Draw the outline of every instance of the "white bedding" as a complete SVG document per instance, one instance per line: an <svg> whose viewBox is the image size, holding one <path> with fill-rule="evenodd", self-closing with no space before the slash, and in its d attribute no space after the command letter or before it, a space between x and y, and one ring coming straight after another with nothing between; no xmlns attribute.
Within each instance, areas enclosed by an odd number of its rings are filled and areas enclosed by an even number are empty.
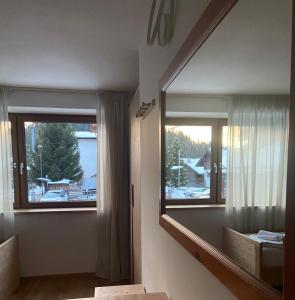
<svg viewBox="0 0 295 300"><path fill-rule="evenodd" d="M275 241L265 240L258 237L258 234L252 234L248 236L250 237L248 238L252 238L250 239L257 241L255 242L261 243L273 245L283 245L283 241Z"/></svg>

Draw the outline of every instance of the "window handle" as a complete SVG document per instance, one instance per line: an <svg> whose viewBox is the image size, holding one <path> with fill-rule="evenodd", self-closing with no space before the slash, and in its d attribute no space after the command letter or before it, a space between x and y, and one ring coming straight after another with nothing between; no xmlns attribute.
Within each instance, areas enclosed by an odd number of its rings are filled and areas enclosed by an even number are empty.
<svg viewBox="0 0 295 300"><path fill-rule="evenodd" d="M20 175L23 175L24 164L25 163L21 162L19 167Z"/></svg>
<svg viewBox="0 0 295 300"><path fill-rule="evenodd" d="M131 184L131 205L133 209L134 207L134 186L135 185Z"/></svg>
<svg viewBox="0 0 295 300"><path fill-rule="evenodd" d="M214 171L216 175L218 172L218 167L217 163L214 163Z"/></svg>

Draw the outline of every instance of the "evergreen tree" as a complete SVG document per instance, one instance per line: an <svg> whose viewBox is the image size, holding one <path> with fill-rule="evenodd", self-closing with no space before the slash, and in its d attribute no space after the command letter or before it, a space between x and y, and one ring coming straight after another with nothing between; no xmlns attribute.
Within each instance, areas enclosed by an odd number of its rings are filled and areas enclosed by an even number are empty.
<svg viewBox="0 0 295 300"><path fill-rule="evenodd" d="M40 157L42 151L42 173L44 178L46 176L53 181L64 179L69 179L75 181L81 180L83 173L80 163L80 155L77 138L75 137L73 127L65 123L38 123L30 126L35 126L35 142L30 145L34 145L34 149L27 144L27 162L30 172L29 176L32 181L34 181L41 176ZM41 150L39 145L43 148Z"/></svg>
<svg viewBox="0 0 295 300"><path fill-rule="evenodd" d="M171 137L170 135L170 140L166 142L166 184L171 187L176 187L185 186L186 182L185 170L184 165L183 159L181 157L181 144L178 138L176 137Z"/></svg>
<svg viewBox="0 0 295 300"><path fill-rule="evenodd" d="M182 132L180 131L168 130L166 132L166 143L169 148L171 144L171 142L175 137L179 140L181 147L181 151L183 159L184 158L202 158L210 149L210 144L203 142L200 141L196 142L192 140L189 136L187 136Z"/></svg>
<svg viewBox="0 0 295 300"><path fill-rule="evenodd" d="M175 130L173 129L166 129L165 140L166 138L166 171L165 169L166 183L167 185L173 187L178 187L178 178L179 176L180 186L184 186L186 183L185 165L183 159L186 158L199 159L203 158L206 153L210 150L211 145L202 141L194 141L188 136L179 130ZM180 165L180 172L176 167ZM180 162L179 159L179 152L180 154Z"/></svg>

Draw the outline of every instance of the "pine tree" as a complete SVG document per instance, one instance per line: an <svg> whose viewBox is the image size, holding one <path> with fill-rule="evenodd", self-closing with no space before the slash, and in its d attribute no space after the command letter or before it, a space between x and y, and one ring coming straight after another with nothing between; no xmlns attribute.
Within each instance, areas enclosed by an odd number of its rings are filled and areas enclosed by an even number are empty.
<svg viewBox="0 0 295 300"><path fill-rule="evenodd" d="M65 178L75 181L81 180L83 173L80 163L80 155L77 138L75 137L73 128L71 125L64 123L38 123L34 125L35 127L35 138L34 149L31 149L27 144L27 161L30 172L29 176L33 182L34 181L41 176L40 157L40 152L42 152L42 171L43 177L47 176L51 181L57 181ZM42 150L40 150L40 145L42 146Z"/></svg>
<svg viewBox="0 0 295 300"><path fill-rule="evenodd" d="M181 153L183 158L202 158L210 149L210 144L206 143L202 141L194 142L196 141L191 140L191 138L180 131L168 130L166 132L166 145L170 147L171 141L176 138L179 140L181 147L180 145Z"/></svg>
<svg viewBox="0 0 295 300"><path fill-rule="evenodd" d="M176 187L185 186L186 182L185 170L184 165L183 159L181 157L181 144L178 138L176 137L170 136L169 140L169 135L166 141L166 184L171 187Z"/></svg>
<svg viewBox="0 0 295 300"><path fill-rule="evenodd" d="M200 159L204 157L204 155L210 151L210 144L202 141L193 141L190 137L186 135L183 132L173 129L166 129L165 140L166 138L166 168L165 172L166 180L166 185L172 187L178 187L178 178L179 176L180 186L184 186L186 183L186 171L185 165L183 159L185 158ZM178 166L180 166L180 172L178 172ZM180 162L179 159L179 152L180 154Z"/></svg>

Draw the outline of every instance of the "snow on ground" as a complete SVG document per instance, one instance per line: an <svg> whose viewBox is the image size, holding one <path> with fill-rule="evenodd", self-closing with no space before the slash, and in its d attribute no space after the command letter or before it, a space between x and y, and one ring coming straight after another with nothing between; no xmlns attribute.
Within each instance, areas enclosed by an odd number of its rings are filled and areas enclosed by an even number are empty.
<svg viewBox="0 0 295 300"><path fill-rule="evenodd" d="M210 189L205 187L184 187L174 188L170 188L166 186L166 198L169 199L190 199L194 198L194 199L198 198L202 199L203 198L209 198L210 196Z"/></svg>

